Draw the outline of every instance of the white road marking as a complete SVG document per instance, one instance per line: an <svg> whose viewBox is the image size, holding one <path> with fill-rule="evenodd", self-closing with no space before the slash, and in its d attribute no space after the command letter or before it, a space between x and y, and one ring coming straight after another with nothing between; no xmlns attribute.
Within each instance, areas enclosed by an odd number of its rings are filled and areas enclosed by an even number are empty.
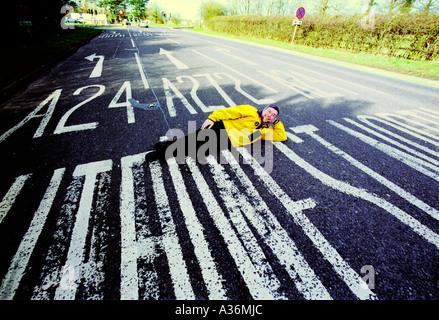
<svg viewBox="0 0 439 320"><path fill-rule="evenodd" d="M103 65L103 64L105 57L102 55L96 55L96 53L95 53L91 55L84 58L91 62L96 58L98 58L98 61L95 66L90 76L88 77L93 78L100 77L102 73Z"/></svg>
<svg viewBox="0 0 439 320"><path fill-rule="evenodd" d="M192 50L192 51L201 56L220 65L221 66L236 73L242 77L247 79L261 86L274 93L278 93L278 91L254 79L246 75L227 65L214 59L195 50Z"/></svg>
<svg viewBox="0 0 439 320"><path fill-rule="evenodd" d="M86 176L77 214L71 237L70 245L65 266L66 269L71 268L74 270L74 277L69 286L59 286L55 293L55 300L71 300L75 299L76 291L81 273L81 266L84 254L86 237L87 237L90 214L93 202L93 198L97 175L103 172L110 171L112 167L112 160L105 160L103 161L89 163L77 166L73 174L74 177L81 176Z"/></svg>
<svg viewBox="0 0 439 320"><path fill-rule="evenodd" d="M166 50L162 48L160 48L160 52L159 53L160 55L164 55L179 69L189 69L189 67L179 60L173 56L171 52Z"/></svg>
<svg viewBox="0 0 439 320"><path fill-rule="evenodd" d="M62 116L55 129L53 134L58 134L77 131L94 129L98 127L98 122L92 122L83 124L71 125L66 125L67 121L73 112L74 112L79 108L83 106L97 97L103 94L105 90L105 86L101 85L90 85L88 86L82 87L76 90L72 95L80 95L83 90L90 88L97 87L98 91L91 96L85 100L79 103L70 109Z"/></svg>
<svg viewBox="0 0 439 320"><path fill-rule="evenodd" d="M272 58L272 57L265 56L264 59L268 59L281 63L294 67L296 69L300 69L304 70L305 73L314 73L323 78L323 77L330 78L337 82L344 82L350 85L353 85L364 89L367 90L373 91L384 95L390 96L392 95L388 93L380 90L378 90L358 84L354 82L345 80L341 78L334 77L324 73L318 72L311 68L305 68L299 65L295 64L288 63L284 61ZM351 93L358 95L359 94L348 90Z"/></svg>
<svg viewBox="0 0 439 320"><path fill-rule="evenodd" d="M376 115L382 118L397 124L410 130L421 134L431 138L435 140L439 140L439 136L433 134L425 130L420 129L420 128L409 125L406 123L393 119L394 118L398 118L403 120L409 122L413 123L418 126L425 127L421 122L415 121L402 115L385 113L377 113Z"/></svg>
<svg viewBox="0 0 439 320"><path fill-rule="evenodd" d="M12 260L8 270L2 282L0 289L0 300L9 300L13 298L27 267L28 263L38 239L41 233L62 179L65 169L64 167L59 169L55 170L44 196L31 222L29 227L20 244Z"/></svg>
<svg viewBox="0 0 439 320"><path fill-rule="evenodd" d="M292 161L315 178L325 185L333 189L341 192L369 202L381 208L389 213L399 220L399 221L413 229L413 231L423 238L428 241L439 249L439 235L435 233L408 214L402 210L383 199L363 189L360 189L342 181L333 178L314 167L301 158L284 144L274 142L275 146Z"/></svg>
<svg viewBox="0 0 439 320"><path fill-rule="evenodd" d="M397 121L389 118L382 115L382 116L378 117L366 116L359 116L359 118L362 122L363 119L373 119L380 122L392 127L398 130L408 134L419 139L427 142L432 145L439 146L439 142L426 137L425 135L429 135L429 133L425 132L414 127L406 126L407 125ZM435 136L432 137L435 138Z"/></svg>
<svg viewBox="0 0 439 320"><path fill-rule="evenodd" d="M417 110L421 110L424 114L425 113L430 116L435 115L434 117L439 119L439 112L432 110L428 108L420 108Z"/></svg>
<svg viewBox="0 0 439 320"><path fill-rule="evenodd" d="M370 120L381 122L389 126L391 126L399 130L412 135L418 138L439 146L439 143L433 141L419 135L415 133L398 126L387 121L374 116L360 115L356 117L364 123L371 127L381 131L388 135L400 140L417 148L425 152L435 156L439 158L439 153L425 146L408 139L391 131L384 129L384 128L373 123Z"/></svg>
<svg viewBox="0 0 439 320"><path fill-rule="evenodd" d="M197 74L193 76L196 77L206 77L209 81L215 88L222 97L229 105L231 107L237 106L236 105L236 104L229 96L218 84L213 78L211 75L206 73L207 74Z"/></svg>
<svg viewBox="0 0 439 320"><path fill-rule="evenodd" d="M165 188L164 185L160 166L157 160L149 164L150 168L154 192L155 201L157 206L162 231L161 242L167 255L171 278L174 285L175 296L177 300L194 300L195 296L192 288L181 248L177 234Z"/></svg>
<svg viewBox="0 0 439 320"><path fill-rule="evenodd" d="M435 165L436 166L429 167L434 170L439 170L439 167L436 167L439 165L439 161L428 156L409 147L397 141L375 131L350 119L348 118L344 118L344 120L364 130L365 131L370 133L406 151L414 155L419 158L421 158Z"/></svg>
<svg viewBox="0 0 439 320"><path fill-rule="evenodd" d="M287 298L281 292L281 285L270 265L267 260L267 258L259 245L255 237L243 217L243 213L252 209L250 204L244 196L237 188L224 169L212 156L208 156L207 161L211 170L215 182L219 190L220 195L223 200L229 214L231 221L236 229L239 236L253 264L258 275L263 282L263 286L267 288L275 300Z"/></svg>
<svg viewBox="0 0 439 320"><path fill-rule="evenodd" d="M230 151L224 151L222 153L232 168L237 177L243 185L249 197L250 202L244 199L242 195L236 199L242 211L255 229L277 257L295 283L297 288L303 295L306 299L331 299L331 297L321 282L315 274L299 251L296 245L263 200L253 184L244 172Z"/></svg>
<svg viewBox="0 0 439 320"><path fill-rule="evenodd" d="M439 220L439 210L435 209L414 196L400 187L361 163L345 152L325 140L315 133L318 129L311 125L307 125L291 128L295 133L305 133L336 154L340 156L346 160L352 165L364 172L377 181L388 188L393 191L401 197L422 210L436 219Z"/></svg>
<svg viewBox="0 0 439 320"><path fill-rule="evenodd" d="M235 55L231 54L230 50L225 48L219 48L219 47L215 50L225 55L227 55L233 58L250 65L255 66L259 65L258 63L251 61Z"/></svg>
<svg viewBox="0 0 439 320"><path fill-rule="evenodd" d="M144 89L149 89L150 87L147 80L145 71L143 66L140 60L140 58L138 52L135 52L135 57L137 64L141 77L142 82L144 87Z"/></svg>
<svg viewBox="0 0 439 320"><path fill-rule="evenodd" d="M223 155L246 192L241 193L225 169L212 157L207 158L209 166L228 214L224 213L194 161L188 157L186 161L196 185L216 226L220 232L250 292L255 299L280 299L285 298L281 285L251 230L255 230L278 259L295 283L299 291L308 299L331 299L330 295L275 217L230 152L223 150ZM159 253L156 249L160 247L165 251L172 281L177 299L195 299L194 293L175 226L162 175L162 168L157 160L149 164L153 190L163 234L138 241L136 228L133 166L144 164L146 153L121 158L122 175L120 199L121 233L121 299L139 299L139 281L152 280L147 285L153 296L158 294L157 273L142 273L137 268L137 260L143 256L152 263ZM73 177L86 176L73 229L68 255L63 270L67 270L55 292L55 299L74 299L81 278L103 275L99 260L83 262L93 195L98 173L112 171L112 161L108 160L76 166ZM358 274L349 266L301 211L315 207L315 202L311 199L293 202L277 184L244 148L238 148L245 161L253 167L256 175L278 199L301 228L356 296L361 299L377 299L376 295L368 289ZM213 258L209 244L204 236L206 232L198 219L187 190L182 187L185 183L175 159L169 159L168 165L179 203L210 299L227 299L222 277ZM41 203L13 259L0 287L0 298L12 299L28 266L29 260L45 222L62 179L65 168L55 171ZM327 186L336 190L372 203L387 211L422 237L439 248L439 235L435 233L405 212L378 196L335 179L313 167L282 143L273 144L297 165ZM425 203L369 168L316 134L317 128L311 125L290 128L296 133L305 133L342 158L426 213L439 221L439 211ZM352 120L345 118L346 121L420 158L424 161L330 120L329 123L400 160L436 171L439 162ZM33 174L18 176L0 203L0 224L7 214L26 182ZM370 126L417 148L436 156L436 152L376 125L366 119L371 119L385 123L416 136L416 133L375 117L359 116L360 120ZM41 107L52 101L52 110L58 98L54 93L40 104ZM90 256L99 240L92 234ZM52 111L48 110L45 115L35 115L42 108L37 108L32 117L50 117ZM124 90L129 90L124 85L114 99L116 104ZM290 140L304 142L300 138L288 133ZM66 277L69 283L67 287L62 285ZM100 279L92 279L92 283L99 283Z"/></svg>
<svg viewBox="0 0 439 320"><path fill-rule="evenodd" d="M136 237L135 214L134 183L132 168L134 165L143 163L146 153L123 157L121 161L122 178L121 182L120 201L121 235L121 265L120 296L121 300L138 300L139 296L138 289L138 280L137 265L138 251Z"/></svg>
<svg viewBox="0 0 439 320"><path fill-rule="evenodd" d="M437 126L437 120L433 120L422 116L417 114L416 110L398 110L400 111L395 111L399 114L404 115L409 117L409 118L411 122L413 118L421 119L420 120L424 121L424 123L422 123L422 126L427 128L430 130L434 131L439 132L439 128ZM425 123L429 123L433 124L433 126L431 125ZM413 121L413 123L419 123L414 121Z"/></svg>
<svg viewBox="0 0 439 320"><path fill-rule="evenodd" d="M16 178L14 182L5 195L0 203L0 225L6 216L10 209L14 203L18 195L23 187L25 183L32 175L33 174L28 174L26 175L22 175Z"/></svg>
<svg viewBox="0 0 439 320"><path fill-rule="evenodd" d="M377 299L376 295L366 287L364 287L364 282L354 270L352 269L312 223L302 211L308 209L312 208L316 205L312 199L307 199L300 201L294 201L282 191L280 187L276 182L257 162L249 153L246 149L241 147L238 150L244 158L244 160L254 168L256 174L267 187L267 188L281 203L294 220L297 225L301 227L304 232L310 239L328 262L332 265L334 269L344 281L354 294L360 299ZM283 147L287 150L289 150L285 145L275 143L277 147Z"/></svg>
<svg viewBox="0 0 439 320"><path fill-rule="evenodd" d="M177 44L180 44L180 42L178 42L175 40L168 37L165 37L167 40L173 42Z"/></svg>
<svg viewBox="0 0 439 320"><path fill-rule="evenodd" d="M167 160L167 161L179 203L181 209L185 219L185 223L189 233L189 235L194 246L194 251L201 269L201 272L207 288L210 299L217 300L223 300L227 299L226 292L222 285L223 279L221 275L218 271L207 242L204 236L203 237L205 230L197 217L188 193L184 187L184 182L180 171L174 157Z"/></svg>
<svg viewBox="0 0 439 320"><path fill-rule="evenodd" d="M116 108L125 107L127 112L127 120L128 124L136 123L135 122L135 117L133 108L132 104L127 100L132 99L132 94L131 85L130 81L125 81L112 100L108 108ZM123 102L118 102L120 98L125 91L125 101Z"/></svg>
<svg viewBox="0 0 439 320"><path fill-rule="evenodd" d="M214 111L225 107L224 105L212 106L206 106L197 95L197 90L199 89L200 85L200 84L196 78L189 76L180 76L176 78L179 83L184 83L183 78L188 79L192 81L193 85L191 91L191 96L195 103L199 106L202 111L206 113L210 113Z"/></svg>
<svg viewBox="0 0 439 320"><path fill-rule="evenodd" d="M429 177L433 178L434 180L439 181L439 168L432 164L410 155L379 141L354 130L344 126L336 122L331 120L327 120L327 122L336 127L344 131L377 149L390 156L400 161L421 173L422 173Z"/></svg>
<svg viewBox="0 0 439 320"><path fill-rule="evenodd" d="M166 100L167 105L170 117L176 117L177 114L174 105L173 101L174 95L170 92L170 88L174 93L180 100L186 108L191 114L197 114L197 112L188 101L180 91L166 78L162 78L163 84L163 88L165 92Z"/></svg>
<svg viewBox="0 0 439 320"><path fill-rule="evenodd" d="M241 80L230 75L231 74L223 73L214 73L215 77L222 79L221 75L225 75L231 79L235 82L235 90L237 91L255 103L262 105L274 104L276 102L274 99L268 98L257 99L248 93L243 90L241 86Z"/></svg>
<svg viewBox="0 0 439 320"><path fill-rule="evenodd" d="M62 91L62 89L57 89L35 108L32 112L16 125L0 136L0 144L4 141L13 133L20 128L29 121L34 118L43 117L38 128L34 134L33 138L37 138L42 136L44 130L53 113L54 109ZM44 115L37 114L45 105L49 103L50 102L48 109Z"/></svg>
<svg viewBox="0 0 439 320"><path fill-rule="evenodd" d="M309 99L310 99L314 98L309 94L305 93L302 87L297 84L293 82L288 81L276 76L275 75L271 73L267 73L264 71L259 70L257 71L265 77L268 77L282 85L287 88L293 90Z"/></svg>
<svg viewBox="0 0 439 320"><path fill-rule="evenodd" d="M219 205L201 173L196 165L194 160L190 158L186 158L186 162L191 172L198 189L209 212L213 220L216 227L220 232L228 248L231 255L235 261L238 268L250 292L254 299L264 299L271 300L275 298L267 287L265 287L264 280L259 274L252 262L241 242L235 233L232 226Z"/></svg>

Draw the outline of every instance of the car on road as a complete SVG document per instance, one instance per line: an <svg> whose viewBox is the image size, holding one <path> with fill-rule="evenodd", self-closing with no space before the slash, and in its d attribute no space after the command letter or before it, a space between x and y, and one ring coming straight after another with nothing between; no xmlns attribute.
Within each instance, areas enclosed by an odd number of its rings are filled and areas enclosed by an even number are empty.
<svg viewBox="0 0 439 320"><path fill-rule="evenodd" d="M143 27L148 28L149 27L146 21L139 21L138 24L139 27Z"/></svg>
<svg viewBox="0 0 439 320"><path fill-rule="evenodd" d="M65 23L80 23L80 24L84 23L83 21L76 19L67 18L65 21Z"/></svg>

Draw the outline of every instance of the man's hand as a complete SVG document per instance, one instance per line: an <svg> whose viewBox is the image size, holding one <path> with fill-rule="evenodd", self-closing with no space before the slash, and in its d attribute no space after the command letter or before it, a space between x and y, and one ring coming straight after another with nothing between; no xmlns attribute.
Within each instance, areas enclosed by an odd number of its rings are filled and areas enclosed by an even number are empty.
<svg viewBox="0 0 439 320"><path fill-rule="evenodd" d="M208 118L208 120L207 118L203 124L202 123L201 130L204 130L205 128L209 129L214 125L214 121L212 121L212 120Z"/></svg>

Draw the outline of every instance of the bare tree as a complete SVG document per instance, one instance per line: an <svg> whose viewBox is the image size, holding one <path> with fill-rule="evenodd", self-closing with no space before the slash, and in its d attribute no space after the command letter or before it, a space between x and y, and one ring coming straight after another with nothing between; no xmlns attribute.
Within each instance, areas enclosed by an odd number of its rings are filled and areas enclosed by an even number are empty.
<svg viewBox="0 0 439 320"><path fill-rule="evenodd" d="M428 14L433 11L438 12L439 10L439 0L420 0L416 2L416 4L412 7L418 11L424 12L424 13Z"/></svg>
<svg viewBox="0 0 439 320"><path fill-rule="evenodd" d="M227 11L229 15L238 15L239 13L239 0L228 0Z"/></svg>
<svg viewBox="0 0 439 320"><path fill-rule="evenodd" d="M377 4L375 0L369 0L369 3L367 4L367 8L365 13L363 14L366 16L368 16L370 13L374 5L375 6Z"/></svg>
<svg viewBox="0 0 439 320"><path fill-rule="evenodd" d="M388 12L389 13L393 12L394 9L398 6L398 2L400 2L400 0L390 0L390 2Z"/></svg>
<svg viewBox="0 0 439 320"><path fill-rule="evenodd" d="M276 8L277 14L286 14L287 10L287 6L289 1L285 0L277 0L276 3Z"/></svg>
<svg viewBox="0 0 439 320"><path fill-rule="evenodd" d="M319 11L324 15L325 15L328 8L328 4L329 0L321 0L321 6Z"/></svg>
<svg viewBox="0 0 439 320"><path fill-rule="evenodd" d="M268 15L273 15L274 13L274 0L269 0L267 4L265 5L267 6L266 13Z"/></svg>
<svg viewBox="0 0 439 320"><path fill-rule="evenodd" d="M415 0L404 0L401 6L400 11L403 13L408 13L411 9L413 5L415 2Z"/></svg>
<svg viewBox="0 0 439 320"><path fill-rule="evenodd" d="M400 12L405 13L409 12L415 4L416 0L391 0L389 6L388 13L390 13L399 8Z"/></svg>
<svg viewBox="0 0 439 320"><path fill-rule="evenodd" d="M263 13L264 3L266 1L262 0L254 0L253 3L254 3L253 8L253 14L260 15L264 14Z"/></svg>

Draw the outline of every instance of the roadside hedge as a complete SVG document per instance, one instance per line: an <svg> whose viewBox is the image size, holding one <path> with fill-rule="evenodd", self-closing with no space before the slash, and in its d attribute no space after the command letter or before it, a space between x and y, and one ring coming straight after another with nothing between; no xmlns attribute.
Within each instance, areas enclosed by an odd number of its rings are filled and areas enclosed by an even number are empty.
<svg viewBox="0 0 439 320"><path fill-rule="evenodd" d="M415 13L409 14L375 15L373 20L357 15L353 16L333 16L311 15L306 16L302 19L303 24L297 28L295 44L303 45L318 48L340 49L355 52L365 52L375 54L386 54L390 56L414 60L431 60L438 59L439 53L439 15ZM280 41L290 43L292 39L294 29L292 25L293 16L219 16L206 21L205 25L209 30L242 36Z"/></svg>

